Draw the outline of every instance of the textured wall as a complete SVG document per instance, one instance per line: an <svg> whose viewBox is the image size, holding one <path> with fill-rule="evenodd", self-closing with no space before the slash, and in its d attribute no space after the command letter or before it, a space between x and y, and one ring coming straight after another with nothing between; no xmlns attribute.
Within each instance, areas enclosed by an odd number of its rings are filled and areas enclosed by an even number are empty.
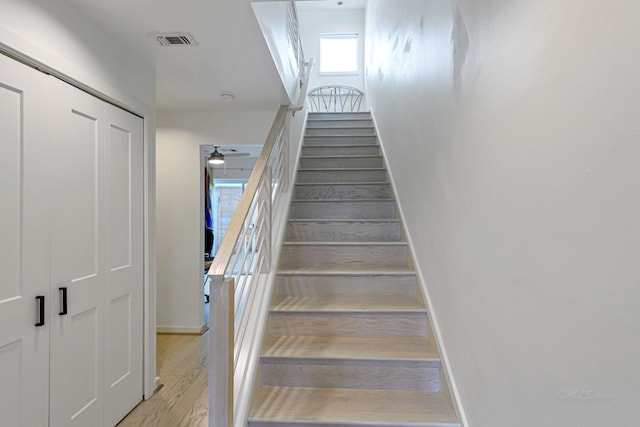
<svg viewBox="0 0 640 427"><path fill-rule="evenodd" d="M487 0L369 0L367 15L366 81L369 101L376 118L422 273L424 275L445 347L469 424L475 427L508 427L635 425L639 414L640 346L640 167L640 84L636 75L640 65L640 5L630 2Z"/></svg>

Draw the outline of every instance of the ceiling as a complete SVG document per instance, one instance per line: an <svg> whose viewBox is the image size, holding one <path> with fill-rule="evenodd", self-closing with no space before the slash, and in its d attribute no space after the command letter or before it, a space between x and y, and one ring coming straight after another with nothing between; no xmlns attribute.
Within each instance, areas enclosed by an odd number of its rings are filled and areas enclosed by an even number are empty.
<svg viewBox="0 0 640 427"><path fill-rule="evenodd" d="M66 0L90 16L122 42L130 46L137 54L155 63L156 71L157 109L168 111L216 110L269 110L280 104L288 103L286 93L282 85L252 10L251 0ZM162 47L156 42L155 34L165 32L187 32L194 36L198 46L182 46ZM338 0L312 1L297 1L299 9L315 9L362 8L367 0L342 0L342 5L338 6ZM220 95L224 92L232 92L235 96L233 102L224 102Z"/></svg>

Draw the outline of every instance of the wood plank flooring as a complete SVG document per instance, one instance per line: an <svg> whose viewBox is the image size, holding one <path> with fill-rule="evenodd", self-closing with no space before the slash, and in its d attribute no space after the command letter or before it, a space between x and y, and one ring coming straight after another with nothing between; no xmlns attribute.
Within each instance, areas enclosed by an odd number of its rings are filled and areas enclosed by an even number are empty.
<svg viewBox="0 0 640 427"><path fill-rule="evenodd" d="M207 353L209 332L202 335L170 335L158 334L157 339L157 373L160 378L161 386L152 398L142 402L118 424L118 427L139 427L143 426L166 427L204 427L208 425L208 388Z"/></svg>

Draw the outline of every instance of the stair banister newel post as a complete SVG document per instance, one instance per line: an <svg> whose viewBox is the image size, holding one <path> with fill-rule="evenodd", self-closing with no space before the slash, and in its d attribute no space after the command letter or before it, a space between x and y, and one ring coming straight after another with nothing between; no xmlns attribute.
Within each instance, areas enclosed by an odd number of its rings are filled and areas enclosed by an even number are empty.
<svg viewBox="0 0 640 427"><path fill-rule="evenodd" d="M210 334L210 347L209 358L211 366L209 370L208 380L210 396L214 392L215 399L209 399L209 427L233 427L234 357L234 279L219 275L211 278L210 295L210 311L211 315L210 322L212 326Z"/></svg>

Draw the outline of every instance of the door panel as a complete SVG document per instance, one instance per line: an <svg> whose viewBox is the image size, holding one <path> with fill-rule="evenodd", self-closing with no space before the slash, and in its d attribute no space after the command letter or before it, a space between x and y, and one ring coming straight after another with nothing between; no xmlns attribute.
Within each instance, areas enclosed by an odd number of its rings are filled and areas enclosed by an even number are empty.
<svg viewBox="0 0 640 427"><path fill-rule="evenodd" d="M70 318L70 330L74 337L66 341L72 345L69 354L70 358L69 363L72 367L72 371L67 379L66 387L64 394L68 396L68 404L71 411L66 415L70 416L67 422L79 419L89 420L88 413L94 411L101 396L99 388L101 384L100 355L101 348L98 337L100 336L99 329L98 309L93 307L81 312L73 314Z"/></svg>
<svg viewBox="0 0 640 427"><path fill-rule="evenodd" d="M20 264L21 231L22 185L22 148L23 139L21 123L23 119L22 110L23 93L17 87L8 87L0 83L0 138L0 170L2 174L0 181L0 199L3 205L0 211L0 239L3 243L0 247L0 280L2 280L0 288L0 301L6 301L21 295Z"/></svg>
<svg viewBox="0 0 640 427"><path fill-rule="evenodd" d="M65 232L55 237L62 239L56 242L67 251L66 256L57 258L55 263L61 263L71 281L78 283L98 275L98 236L99 232L98 221L99 149L98 141L99 133L97 111L93 109L82 111L74 109L68 111L67 137L60 149L63 158L59 160L64 169L64 180L58 182L60 185L57 194L60 199L55 202L59 204L56 226L64 226Z"/></svg>
<svg viewBox="0 0 640 427"><path fill-rule="evenodd" d="M103 250L100 243L104 238L104 231L101 227L99 213L103 205L100 195L103 150L100 144L102 105L100 101L62 82L57 82L50 90L59 100L59 107L54 114L58 123L53 157L56 167L52 172L53 191L51 204L52 234L51 292L55 294L51 329L51 366L56 368L51 370L51 427L102 426L104 401L103 396L104 343L103 324L104 315L103 302L104 297ZM62 310L58 294L58 287L67 287L68 311L66 315L55 315Z"/></svg>
<svg viewBox="0 0 640 427"><path fill-rule="evenodd" d="M47 104L41 98L42 89L47 77L16 62L0 55L0 296L0 401L0 412L3 424L17 426L47 425L48 417L49 321L40 327L35 327L37 310L36 295L44 296L48 307L48 229L45 169L47 153L43 142L48 137L42 127L33 126L33 118L44 113Z"/></svg>
<svg viewBox="0 0 640 427"><path fill-rule="evenodd" d="M108 166L109 200L109 227L111 231L109 235L110 241L110 262L109 266L112 271L131 267L132 239L131 230L132 211L131 213L132 191L131 184L132 172L130 167L132 150L132 136L131 132L111 124L109 130L108 148L110 157Z"/></svg>
<svg viewBox="0 0 640 427"><path fill-rule="evenodd" d="M143 178L141 165L143 160L143 123L140 118L112 106L107 106L107 116L106 161L105 172L107 184L106 200L108 212L106 238L108 250L106 277L106 343L108 350L105 366L106 372L105 425L114 425L142 400L143 392L143 362L142 358L143 320L142 306L143 284Z"/></svg>
<svg viewBox="0 0 640 427"><path fill-rule="evenodd" d="M20 404L20 394L15 392L20 387L23 368L21 361L23 352L22 343L22 339L19 338L14 341L7 341L5 336L1 338L5 338L0 343L0 375L8 386L0 388L0 409L3 415L3 421L10 425L24 425L21 423ZM0 310L4 310L4 307L0 307Z"/></svg>

